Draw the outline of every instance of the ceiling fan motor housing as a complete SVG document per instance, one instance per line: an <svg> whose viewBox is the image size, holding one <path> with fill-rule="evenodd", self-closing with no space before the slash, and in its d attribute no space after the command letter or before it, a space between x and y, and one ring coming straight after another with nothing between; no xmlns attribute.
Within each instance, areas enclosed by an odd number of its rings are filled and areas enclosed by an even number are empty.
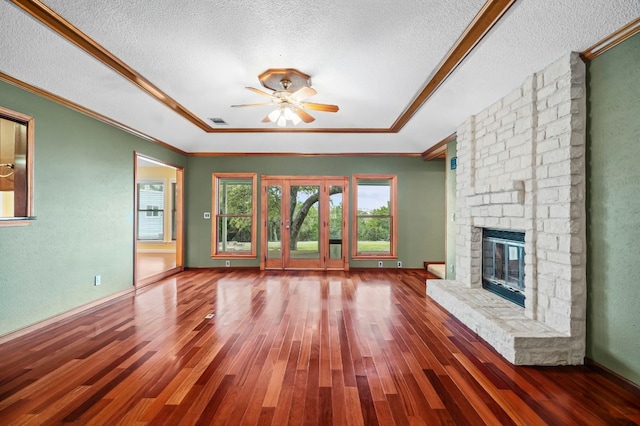
<svg viewBox="0 0 640 426"><path fill-rule="evenodd" d="M261 74L258 77L261 83L264 87L274 91L283 90L294 92L304 87L311 87L311 77L308 75L296 69L290 68L272 68L265 71ZM286 84L288 87L284 88Z"/></svg>

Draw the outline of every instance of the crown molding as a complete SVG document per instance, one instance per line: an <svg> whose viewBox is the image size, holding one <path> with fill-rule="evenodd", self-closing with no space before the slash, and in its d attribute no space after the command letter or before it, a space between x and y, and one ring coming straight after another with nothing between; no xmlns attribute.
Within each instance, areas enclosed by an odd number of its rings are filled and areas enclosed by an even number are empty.
<svg viewBox="0 0 640 426"><path fill-rule="evenodd" d="M580 53L581 58L586 62L589 62L600 55L627 39L640 32L640 16L639 18L631 22L617 31L602 40L596 44L588 48L584 51Z"/></svg>
<svg viewBox="0 0 640 426"><path fill-rule="evenodd" d="M90 37L47 6L39 0L12 0L12 2L42 23L93 57L118 73L130 82L206 132L213 130L208 124L183 106L128 65Z"/></svg>
<svg viewBox="0 0 640 426"><path fill-rule="evenodd" d="M453 133L422 153L421 155L424 161L427 161L435 159L442 159L446 158L447 150L447 146L449 142L456 140L457 134Z"/></svg>
<svg viewBox="0 0 640 426"><path fill-rule="evenodd" d="M439 87L460 64L465 58L500 19L505 15L508 10L515 2L515 0L488 0L435 70L420 93L412 102L409 106L391 126L391 130L398 131L404 127L420 108L436 91Z"/></svg>
<svg viewBox="0 0 640 426"><path fill-rule="evenodd" d="M144 133L136 130L120 122L94 111L84 107L76 103L47 91L14 78L4 73L0 72L0 80L51 101L69 108L75 111L88 116L99 121L117 128L128 133L159 145L182 155L187 155L186 152L169 144Z"/></svg>
<svg viewBox="0 0 640 426"><path fill-rule="evenodd" d="M254 152L250 153L240 152L193 152L186 155L192 157L254 157L252 156L265 157L281 156L290 157L419 157L422 155L418 153L376 153L372 152L368 153L306 153L280 152Z"/></svg>

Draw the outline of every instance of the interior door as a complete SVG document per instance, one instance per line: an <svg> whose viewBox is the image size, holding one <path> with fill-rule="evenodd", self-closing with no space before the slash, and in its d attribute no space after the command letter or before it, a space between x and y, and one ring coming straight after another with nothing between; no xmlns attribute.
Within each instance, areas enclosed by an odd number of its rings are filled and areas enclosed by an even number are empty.
<svg viewBox="0 0 640 426"><path fill-rule="evenodd" d="M348 269L346 243L346 197L347 182L346 178L306 177L272 177L262 176L262 247L261 268L268 269Z"/></svg>

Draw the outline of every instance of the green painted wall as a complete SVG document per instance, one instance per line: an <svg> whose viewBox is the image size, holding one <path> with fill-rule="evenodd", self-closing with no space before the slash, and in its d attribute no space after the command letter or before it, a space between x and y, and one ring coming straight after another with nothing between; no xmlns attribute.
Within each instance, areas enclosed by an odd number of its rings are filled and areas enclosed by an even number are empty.
<svg viewBox="0 0 640 426"><path fill-rule="evenodd" d="M457 141L453 140L447 144L446 172L447 176L446 181L446 198L447 202L446 221L447 226L446 233L446 264L447 268L446 273L446 278L450 280L455 280L456 275L455 270L456 244L456 228L455 217L457 196L456 191L457 171L451 169L451 159L457 156Z"/></svg>
<svg viewBox="0 0 640 426"><path fill-rule="evenodd" d="M587 353L588 357L640 385L640 167L637 162L640 157L640 35L637 35L591 61L588 70L589 109L588 166L588 315Z"/></svg>
<svg viewBox="0 0 640 426"><path fill-rule="evenodd" d="M345 157L323 156L306 157L274 156L240 156L236 157L192 157L188 159L185 190L188 195L186 243L186 266L199 267L224 266L224 260L211 260L211 220L203 220L203 213L212 211L212 199L211 176L213 172L254 172L260 175L312 175L349 176L359 173L395 173L398 177L399 229L398 260L402 260L404 268L422 268L424 260L443 259L445 254L444 231L445 199L445 177L443 160L425 162L419 157ZM377 267L377 261L351 261L351 267ZM232 266L258 266L258 260L234 260ZM396 267L396 260L384 261L384 267Z"/></svg>
<svg viewBox="0 0 640 426"><path fill-rule="evenodd" d="M0 81L0 105L35 118L35 153L34 212L37 218L29 227L0 227L0 336L130 288L133 274L133 249L134 151L174 164L185 167L185 265L195 267L222 266L224 262L210 259L211 221L203 219L202 212L211 210L211 173L215 171L254 172L259 174L350 176L355 173L394 173L398 175L399 229L399 258L406 267L422 267L423 260L444 258L445 182L444 161L425 162L419 157L185 157ZM376 267L376 261L351 261L352 267ZM92 278L99 273L103 284L94 287ZM258 265L257 261L233 262L237 265ZM395 267L395 261L385 261L385 267Z"/></svg>
<svg viewBox="0 0 640 426"><path fill-rule="evenodd" d="M134 151L182 166L187 159L180 155L0 81L0 106L35 117L35 153L34 210L37 220L27 227L0 227L0 335L13 331L131 287L133 278L133 249ZM93 280L96 274L102 275L102 284L94 287Z"/></svg>

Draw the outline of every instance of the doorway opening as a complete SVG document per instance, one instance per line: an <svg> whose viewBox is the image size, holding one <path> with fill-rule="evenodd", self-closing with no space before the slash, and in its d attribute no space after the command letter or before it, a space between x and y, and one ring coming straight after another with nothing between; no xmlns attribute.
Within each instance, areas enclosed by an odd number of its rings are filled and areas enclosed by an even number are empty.
<svg viewBox="0 0 640 426"><path fill-rule="evenodd" d="M347 245L348 182L348 177L274 176L262 176L261 244L261 269L300 269L349 270Z"/></svg>
<svg viewBox="0 0 640 426"><path fill-rule="evenodd" d="M183 169L136 153L135 158L135 187L134 216L135 220L134 251L134 284L139 287L152 283L183 270Z"/></svg>

